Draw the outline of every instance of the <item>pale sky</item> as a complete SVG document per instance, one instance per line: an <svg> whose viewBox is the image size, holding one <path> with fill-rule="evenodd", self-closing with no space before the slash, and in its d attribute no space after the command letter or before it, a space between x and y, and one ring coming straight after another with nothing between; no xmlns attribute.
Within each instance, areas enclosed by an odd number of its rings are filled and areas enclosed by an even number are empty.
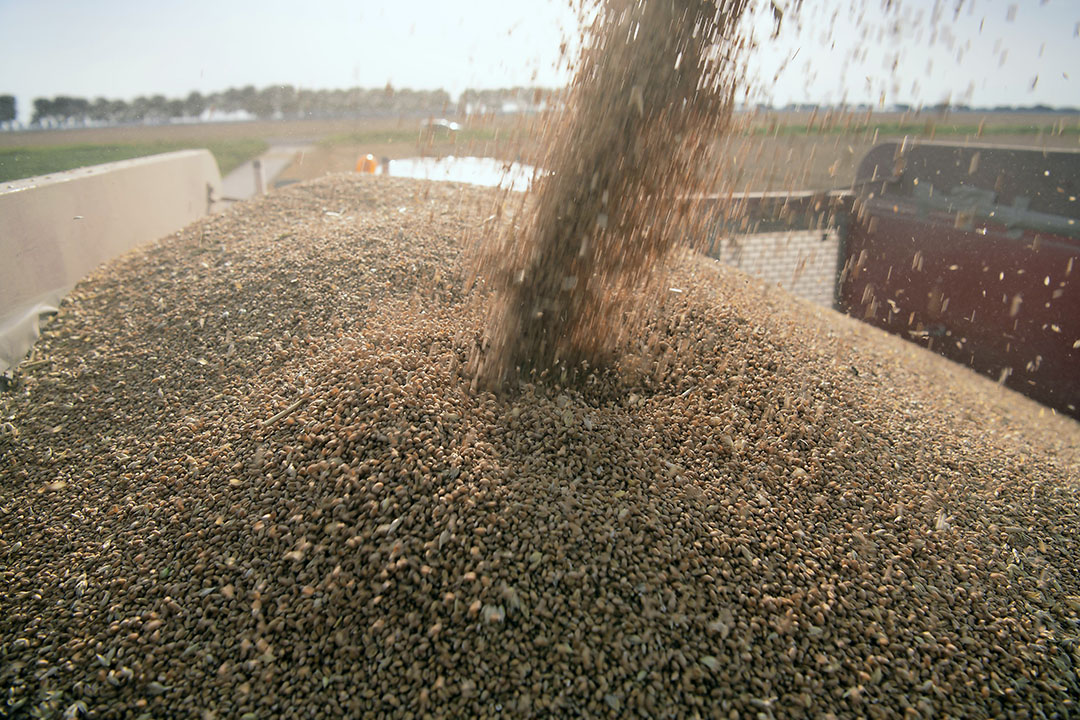
<svg viewBox="0 0 1080 720"><path fill-rule="evenodd" d="M280 82L308 88L363 87L445 88L453 97L466 88L564 84L568 75L558 68L560 42L578 35L570 0L350 0L93 0L0 0L0 94L16 94L21 119L28 119L33 97L66 95L131 99L138 95L186 96L192 89L205 93L251 84L259 88ZM774 41L768 0L751 0L759 47L750 58L752 98L780 105L790 102L878 102L885 91L885 103L932 104L951 97L953 103L1080 106L1080 0L962 0L958 17L952 16L958 0L892 0L899 10L883 14L883 0L805 0L798 19L790 11ZM784 8L795 0L776 0ZM855 53L862 42L866 55Z"/></svg>

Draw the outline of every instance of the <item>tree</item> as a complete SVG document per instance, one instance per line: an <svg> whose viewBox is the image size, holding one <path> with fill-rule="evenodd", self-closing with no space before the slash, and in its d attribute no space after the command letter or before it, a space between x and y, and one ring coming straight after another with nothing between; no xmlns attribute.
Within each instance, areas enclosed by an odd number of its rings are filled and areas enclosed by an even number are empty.
<svg viewBox="0 0 1080 720"><path fill-rule="evenodd" d="M10 122L16 119L16 100L14 96L10 95L0 95L0 123Z"/></svg>
<svg viewBox="0 0 1080 720"><path fill-rule="evenodd" d="M310 90L300 89L297 94L298 113L303 117L308 117L319 111L317 92Z"/></svg>
<svg viewBox="0 0 1080 720"><path fill-rule="evenodd" d="M33 101L34 112L31 119L31 123L35 125L40 125L53 116L53 100L46 98L35 98Z"/></svg>
<svg viewBox="0 0 1080 720"><path fill-rule="evenodd" d="M254 97L247 101L245 109L250 112L254 113L259 119L267 119L273 117L275 113L275 88L271 86L255 93Z"/></svg>
<svg viewBox="0 0 1080 720"><path fill-rule="evenodd" d="M299 111L299 105L297 91L292 85L283 85L278 88L278 99L279 104L277 108L281 113L287 117L295 117Z"/></svg>
<svg viewBox="0 0 1080 720"><path fill-rule="evenodd" d="M85 98L81 98L66 96L59 96L54 101L54 106L58 115L60 116L63 122L68 122L75 121L81 124L85 124L90 108L90 104Z"/></svg>
<svg viewBox="0 0 1080 720"><path fill-rule="evenodd" d="M224 91L221 97L222 110L226 112L234 112L243 109L243 102L244 96L240 89L230 87Z"/></svg>
<svg viewBox="0 0 1080 720"><path fill-rule="evenodd" d="M168 100L164 95L158 94L149 98L148 103L147 116L156 122L168 117Z"/></svg>
<svg viewBox="0 0 1080 720"><path fill-rule="evenodd" d="M108 101L107 117L109 122L118 123L128 122L132 119L132 111L129 105L125 100L120 99Z"/></svg>
<svg viewBox="0 0 1080 720"><path fill-rule="evenodd" d="M197 91L192 91L187 97L184 103L184 114L190 117L198 117L206 110L207 102L205 98Z"/></svg>
<svg viewBox="0 0 1080 720"><path fill-rule="evenodd" d="M238 91L238 109L255 114L257 104L256 100L258 95L256 88L252 85L246 85Z"/></svg>
<svg viewBox="0 0 1080 720"><path fill-rule="evenodd" d="M107 122L111 120L111 104L109 100L103 97L97 97L90 106L88 114L91 120L98 122Z"/></svg>
<svg viewBox="0 0 1080 720"><path fill-rule="evenodd" d="M133 101L130 108L131 120L138 122L147 122L152 116L153 104L151 98L144 96L138 96Z"/></svg>

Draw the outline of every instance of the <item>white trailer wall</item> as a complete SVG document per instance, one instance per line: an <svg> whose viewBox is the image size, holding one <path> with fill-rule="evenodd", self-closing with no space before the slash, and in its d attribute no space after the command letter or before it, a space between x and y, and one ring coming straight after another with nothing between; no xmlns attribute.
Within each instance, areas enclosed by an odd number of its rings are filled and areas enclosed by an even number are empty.
<svg viewBox="0 0 1080 720"><path fill-rule="evenodd" d="M61 298L85 275L102 263L138 245L169 235L209 212L208 191L220 196L222 179L214 157L207 150L186 150L0 184L0 372L18 364L37 338L39 316L55 310Z"/></svg>

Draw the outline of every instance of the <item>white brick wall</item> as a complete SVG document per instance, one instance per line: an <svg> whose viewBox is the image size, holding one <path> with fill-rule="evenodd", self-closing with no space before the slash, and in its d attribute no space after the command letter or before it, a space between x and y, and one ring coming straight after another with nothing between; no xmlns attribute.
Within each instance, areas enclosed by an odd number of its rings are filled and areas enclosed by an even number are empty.
<svg viewBox="0 0 1080 720"><path fill-rule="evenodd" d="M717 238L710 255L770 284L778 284L793 294L821 305L832 307L838 259L839 242L836 230L799 230Z"/></svg>

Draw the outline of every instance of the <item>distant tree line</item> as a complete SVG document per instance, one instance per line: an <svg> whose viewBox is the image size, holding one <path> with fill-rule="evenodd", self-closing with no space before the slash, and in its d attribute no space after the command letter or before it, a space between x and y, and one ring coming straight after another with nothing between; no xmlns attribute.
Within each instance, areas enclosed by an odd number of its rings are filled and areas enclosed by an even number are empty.
<svg viewBox="0 0 1080 720"><path fill-rule="evenodd" d="M931 105L914 105L906 103L897 103L886 107L885 111L934 113L941 114L953 112L960 113L972 112L993 113L1024 113L1028 114L1047 113L1072 114L1080 112L1080 107L1053 107L1042 104L1023 106L1000 105L994 106L972 106L965 104L939 103ZM767 104L756 104L756 109L766 111L779 110L793 112L801 112L824 111L837 108L833 105L812 103L791 103L779 108ZM846 107L844 109L861 111L876 108L865 103Z"/></svg>
<svg viewBox="0 0 1080 720"><path fill-rule="evenodd" d="M163 95L141 96L131 100L63 96L33 99L32 126L48 127L99 124L162 123L179 120L212 119L243 112L261 119L331 118L375 116L432 116L450 114L528 112L541 110L558 102L561 91L534 87L464 90L455 104L445 90L396 89L392 87L309 90L287 85L273 85L259 89L250 85L204 95L196 91L183 98L169 98ZM941 103L917 108L903 104L895 105L894 110L934 112L1004 112L1049 113L1080 112L1075 108L1054 108L1044 105L981 108ZM16 120L16 97L0 94L0 124ZM789 111L828 110L831 106L808 103L794 103L782 108ZM758 110L781 109L759 104Z"/></svg>
<svg viewBox="0 0 1080 720"><path fill-rule="evenodd" d="M16 100L14 96L10 95L0 95L0 123L12 122L16 117Z"/></svg>
<svg viewBox="0 0 1080 720"><path fill-rule="evenodd" d="M259 89L251 85L203 95L193 91L184 98L169 98L163 95L141 96L129 101L100 97L91 101L85 98L62 96L34 99L31 126L63 126L93 124L155 123L186 119L205 119L238 113L247 113L261 119L329 118L342 117L408 115L440 115L456 112L496 112L527 111L543 105L550 97L552 91L535 88L513 88L497 90L466 90L455 105L445 90L395 89L389 85L375 89L358 88L313 90L296 88L290 85L275 85ZM14 97L3 95L0 99L0 113L5 112L4 98L9 98L11 119L15 118Z"/></svg>
<svg viewBox="0 0 1080 720"><path fill-rule="evenodd" d="M458 100L458 113L463 114L478 112L527 112L541 110L551 106L559 101L562 91L536 87L515 87L495 89L465 89Z"/></svg>
<svg viewBox="0 0 1080 720"><path fill-rule="evenodd" d="M937 113L960 112L1018 113L1034 114L1039 113L1075 113L1080 111L1078 108L1065 106L1053 107L1043 104L1038 104L1027 106L998 105L989 107L975 107L965 104L938 103L927 106L913 106L909 104L896 104L895 109L902 112L913 111L919 111Z"/></svg>

